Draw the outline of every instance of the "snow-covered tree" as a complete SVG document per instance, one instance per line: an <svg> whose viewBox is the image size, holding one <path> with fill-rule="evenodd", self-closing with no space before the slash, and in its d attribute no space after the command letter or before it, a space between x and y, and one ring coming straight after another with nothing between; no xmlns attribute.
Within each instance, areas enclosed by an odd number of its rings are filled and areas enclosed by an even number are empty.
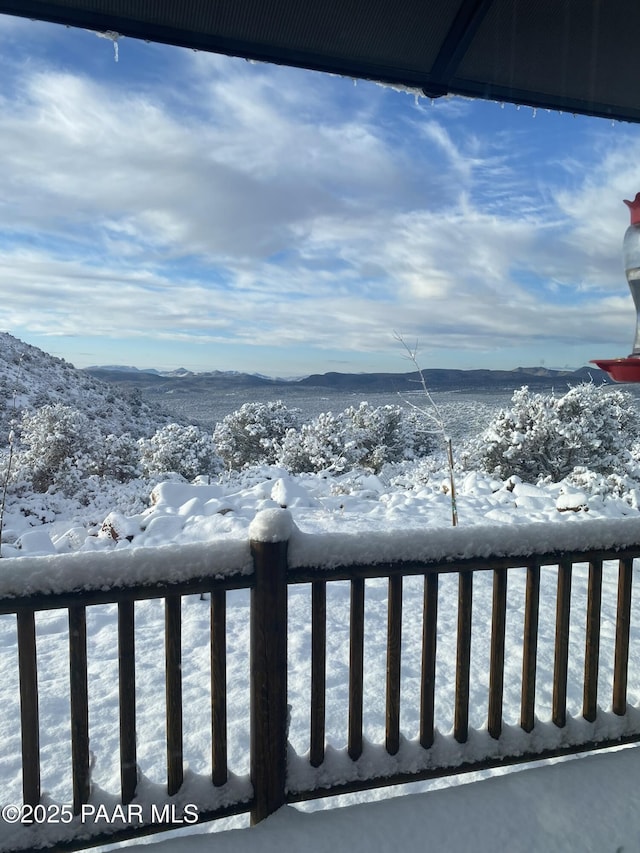
<svg viewBox="0 0 640 853"><path fill-rule="evenodd" d="M128 482L139 474L140 462L140 455L138 442L128 433L119 436L111 434L102 437L100 442L94 447L89 468L93 474L103 477L107 477L122 483Z"/></svg>
<svg viewBox="0 0 640 853"><path fill-rule="evenodd" d="M99 431L86 415L71 407L58 403L51 405L46 405L31 413L25 413L22 419L20 440L22 449L19 456L19 477L32 483L34 490L38 492L46 492L48 488L54 485L61 475L73 469L81 459L92 458L93 447L101 440Z"/></svg>
<svg viewBox="0 0 640 853"><path fill-rule="evenodd" d="M511 407L500 411L472 449L470 463L478 463L488 471L504 477L515 474L530 482L546 476L558 481L580 466L605 474L622 468L630 457L630 449L640 435L640 417L627 391L586 383L571 388L565 395L533 393L525 386L513 394Z"/></svg>
<svg viewBox="0 0 640 853"><path fill-rule="evenodd" d="M213 438L219 454L222 458L227 468L238 470L248 466L260 464L275 464L281 445L288 431L300 426L300 411L295 408L289 408L280 400L264 403L246 403L238 410L225 417L214 429Z"/></svg>
<svg viewBox="0 0 640 853"><path fill-rule="evenodd" d="M298 429L289 429L281 442L276 461L292 473L323 471L341 472L357 464L355 449L345 438L343 426L340 417L330 412L323 412L309 423L304 424Z"/></svg>
<svg viewBox="0 0 640 853"><path fill-rule="evenodd" d="M387 462L396 462L406 459L411 459L426 455L432 449L433 443L428 427L416 411L408 411L399 406L389 405L374 407L363 401L358 407L348 407L343 414L347 430L358 449L359 464L376 472Z"/></svg>
<svg viewBox="0 0 640 853"><path fill-rule="evenodd" d="M208 475L220 472L222 465L220 458L216 452L215 443L210 435L194 425L183 426L173 423L160 428L151 438L139 440L142 472L147 476L172 472L191 480L200 475Z"/></svg>
<svg viewBox="0 0 640 853"><path fill-rule="evenodd" d="M354 407L349 407L336 415L330 412L323 413L297 430L289 430L283 440L277 462L294 473L325 470L339 472L359 467L378 472L385 463L411 459L426 455L432 449L432 440L427 427L416 412L406 410L399 406L388 405L375 408L365 401Z"/></svg>

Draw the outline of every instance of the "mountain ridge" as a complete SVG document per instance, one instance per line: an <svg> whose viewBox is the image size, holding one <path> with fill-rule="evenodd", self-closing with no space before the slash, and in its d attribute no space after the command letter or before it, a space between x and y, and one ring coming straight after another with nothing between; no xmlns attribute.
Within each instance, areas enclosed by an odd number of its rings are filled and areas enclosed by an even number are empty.
<svg viewBox="0 0 640 853"><path fill-rule="evenodd" d="M234 371L209 371L198 373L180 370L168 372L134 370L105 366L84 369L92 376L119 385L135 385L148 392L174 394L257 387L317 388L359 392L408 392L418 390L422 380L418 372L396 373L387 372L355 373L328 372L312 374L299 379L284 379ZM426 368L421 371L428 388L433 391L514 390L526 384L533 388L548 389L560 382L571 385L595 379L610 383L608 376L598 369L585 366L576 370L555 370L543 367L519 367L511 370Z"/></svg>

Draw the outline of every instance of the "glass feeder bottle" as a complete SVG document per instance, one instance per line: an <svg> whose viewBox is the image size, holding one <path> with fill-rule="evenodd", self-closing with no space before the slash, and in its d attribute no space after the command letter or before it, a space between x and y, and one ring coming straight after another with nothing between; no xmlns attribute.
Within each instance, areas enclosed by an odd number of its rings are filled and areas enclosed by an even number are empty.
<svg viewBox="0 0 640 853"><path fill-rule="evenodd" d="M630 210L631 222L625 233L623 243L623 253L625 273L636 310L636 329L633 350L630 356L640 358L640 193L638 193L633 201L623 200Z"/></svg>

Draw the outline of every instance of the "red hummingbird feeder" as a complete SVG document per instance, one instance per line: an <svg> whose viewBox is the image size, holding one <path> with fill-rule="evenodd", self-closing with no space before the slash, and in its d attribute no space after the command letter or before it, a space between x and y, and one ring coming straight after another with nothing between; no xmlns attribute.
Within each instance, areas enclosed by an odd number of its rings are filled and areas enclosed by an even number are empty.
<svg viewBox="0 0 640 853"><path fill-rule="evenodd" d="M623 252L626 277L636 309L636 328L634 344L632 353L625 358L620 358L604 360L595 360L591 362L607 373L614 381L627 383L640 382L640 192L633 201L623 200L630 210L631 222L625 233L623 244Z"/></svg>

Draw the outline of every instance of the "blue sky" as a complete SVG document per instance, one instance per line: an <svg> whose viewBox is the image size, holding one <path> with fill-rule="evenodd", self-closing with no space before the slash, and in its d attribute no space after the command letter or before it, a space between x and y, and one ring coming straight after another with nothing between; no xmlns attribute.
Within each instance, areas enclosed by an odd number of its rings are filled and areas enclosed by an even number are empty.
<svg viewBox="0 0 640 853"><path fill-rule="evenodd" d="M636 315L622 269L621 242L629 220L623 201L640 190L640 127L462 98L431 100L376 84L121 39L116 63L112 43L92 33L0 15L0 329L77 364L131 364L139 367L244 370L282 377L329 371L399 371L410 369L393 332L418 345L422 367L511 368L519 366L578 367L590 359L628 355L633 342Z"/></svg>

